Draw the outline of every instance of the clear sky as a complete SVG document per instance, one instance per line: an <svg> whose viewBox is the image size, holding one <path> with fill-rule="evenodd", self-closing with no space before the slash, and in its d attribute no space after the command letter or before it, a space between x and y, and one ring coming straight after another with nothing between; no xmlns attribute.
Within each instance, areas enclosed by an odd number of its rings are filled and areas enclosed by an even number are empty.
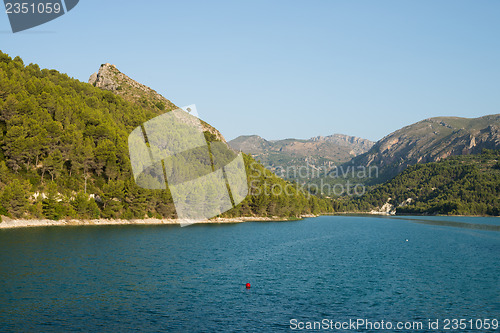
<svg viewBox="0 0 500 333"><path fill-rule="evenodd" d="M332 0L276 1L180 1L80 0L79 4L67 14L46 24L24 32L12 34L6 13L0 13L0 50L12 56L20 55L26 63L38 63L41 67L54 68L85 82L92 73L97 71L101 63L109 62L134 79L151 87L179 106L196 103L200 117L217 127L229 140L241 135L257 134L269 139L300 138L341 133L377 140L403 126L432 116L449 116L474 117L500 112L500 0L463 1L459 0L369 1Z"/></svg>

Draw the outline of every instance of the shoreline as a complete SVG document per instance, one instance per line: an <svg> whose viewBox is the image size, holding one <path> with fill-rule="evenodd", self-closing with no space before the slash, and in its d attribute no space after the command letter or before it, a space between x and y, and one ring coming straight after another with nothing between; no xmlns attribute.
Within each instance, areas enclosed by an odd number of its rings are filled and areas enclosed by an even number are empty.
<svg viewBox="0 0 500 333"><path fill-rule="evenodd" d="M155 218L126 220L124 219L85 219L81 220L77 219L63 219L59 220L39 219L13 219L3 216L2 217L2 222L0 222L0 229L24 228L37 227L62 226L95 226L118 225L182 225L181 221L177 219L159 219ZM311 217L317 217L317 215L302 215L300 218L294 219L279 217L248 217L218 218L208 219L198 222L188 224L230 224L248 222L280 222L300 220L301 219Z"/></svg>
<svg viewBox="0 0 500 333"><path fill-rule="evenodd" d="M258 217L254 216L248 217L216 218L208 219L199 222L183 224L179 219L160 219L154 218L126 220L122 219L63 219L59 220L39 219L12 219L5 216L1 216L0 229L28 228L37 227L68 226L88 226L131 225L180 225L203 224L231 224L249 222L288 222L321 216L390 216L397 217L398 215L389 214L382 212L337 212L333 213L316 215L310 214L303 215L297 218L273 217ZM486 217L481 215L434 215L408 214L407 216L451 216L474 217Z"/></svg>
<svg viewBox="0 0 500 333"><path fill-rule="evenodd" d="M318 216L352 215L355 216L355 215L382 216L391 216L395 217L400 216L411 216L432 217L440 217L438 216L447 217L495 217L500 218L500 216L488 215L459 215L437 214L410 214L412 213L401 214L401 215L375 211L368 212L337 212L322 214Z"/></svg>

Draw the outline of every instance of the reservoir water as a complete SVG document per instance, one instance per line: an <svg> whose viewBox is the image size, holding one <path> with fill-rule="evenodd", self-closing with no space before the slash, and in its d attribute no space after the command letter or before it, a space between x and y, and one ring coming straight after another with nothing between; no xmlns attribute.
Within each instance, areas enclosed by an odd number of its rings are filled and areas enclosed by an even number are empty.
<svg viewBox="0 0 500 333"><path fill-rule="evenodd" d="M445 329L446 320L463 319L473 326L500 318L500 219L477 217L402 217L325 216L292 222L258 222L220 225L164 226L105 226L29 228L0 230L0 332L222 332L265 332L288 331L318 322L343 323L360 319L374 323L422 323L422 329L385 329L392 332L441 332L445 331L468 332L499 331L469 326L461 329ZM372 327L341 328L331 326L331 332L381 332ZM428 328L429 321L438 322L439 330ZM245 288L245 283L251 283L251 289Z"/></svg>

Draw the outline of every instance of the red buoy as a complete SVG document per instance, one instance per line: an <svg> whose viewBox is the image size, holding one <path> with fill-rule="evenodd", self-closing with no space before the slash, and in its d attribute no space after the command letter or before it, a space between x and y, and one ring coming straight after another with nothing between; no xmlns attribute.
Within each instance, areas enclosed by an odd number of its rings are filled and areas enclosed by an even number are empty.
<svg viewBox="0 0 500 333"><path fill-rule="evenodd" d="M251 288L251 284L250 283L246 283L246 288L249 289Z"/></svg>

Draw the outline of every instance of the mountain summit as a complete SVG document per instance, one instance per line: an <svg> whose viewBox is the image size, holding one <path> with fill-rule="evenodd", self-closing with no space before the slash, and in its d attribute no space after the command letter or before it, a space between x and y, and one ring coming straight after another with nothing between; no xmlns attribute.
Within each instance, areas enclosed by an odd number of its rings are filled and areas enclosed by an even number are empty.
<svg viewBox="0 0 500 333"><path fill-rule="evenodd" d="M129 101L136 102L141 101L143 104L147 100L160 110L167 110L167 111L177 108L172 102L161 95L154 90L132 79L118 70L116 66L108 63L101 65L98 72L92 74L89 79L89 83L99 88L111 91Z"/></svg>
<svg viewBox="0 0 500 333"><path fill-rule="evenodd" d="M156 113L160 114L178 108L175 104L151 88L136 81L119 71L115 65L107 63L101 65L98 72L91 74L88 82L94 86L102 89L110 91L128 101L136 104L141 107L149 109ZM207 123L202 121L203 130L209 133L209 139L219 141L226 142L222 134L216 129Z"/></svg>

